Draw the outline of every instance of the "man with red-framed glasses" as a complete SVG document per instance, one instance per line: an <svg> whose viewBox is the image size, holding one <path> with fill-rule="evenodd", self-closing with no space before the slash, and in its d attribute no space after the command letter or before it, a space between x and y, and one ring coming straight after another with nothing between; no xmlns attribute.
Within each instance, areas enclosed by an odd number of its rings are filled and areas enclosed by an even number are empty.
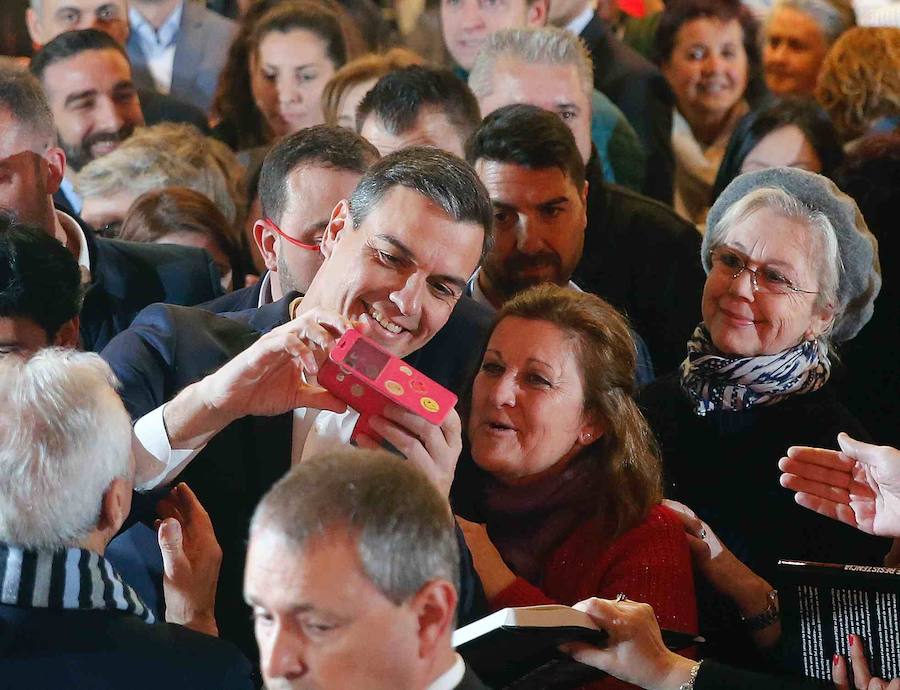
<svg viewBox="0 0 900 690"><path fill-rule="evenodd" d="M253 229L253 237L268 270L257 284L236 291L203 305L206 310L222 313L254 308L275 302L290 292L305 294L323 259L319 246L333 209L341 199L348 198L364 173L380 156L376 148L359 135L345 128L320 125L301 130L280 140L267 154L260 173L259 192L262 217L256 220Z"/></svg>

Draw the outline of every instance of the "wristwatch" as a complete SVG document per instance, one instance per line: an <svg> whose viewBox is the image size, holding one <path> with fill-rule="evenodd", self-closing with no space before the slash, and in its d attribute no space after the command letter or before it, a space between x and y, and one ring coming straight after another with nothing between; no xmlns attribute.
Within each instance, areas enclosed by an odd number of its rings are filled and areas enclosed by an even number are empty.
<svg viewBox="0 0 900 690"><path fill-rule="evenodd" d="M773 589L767 593L767 607L762 613L749 617L741 616L742 620L749 631L754 632L762 630L778 621L780 617L780 614L777 590Z"/></svg>

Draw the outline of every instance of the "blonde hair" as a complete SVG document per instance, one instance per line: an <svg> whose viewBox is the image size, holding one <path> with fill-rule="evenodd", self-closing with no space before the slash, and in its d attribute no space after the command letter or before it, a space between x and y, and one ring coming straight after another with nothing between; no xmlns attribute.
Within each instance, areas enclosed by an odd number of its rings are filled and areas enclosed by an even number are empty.
<svg viewBox="0 0 900 690"><path fill-rule="evenodd" d="M832 46L823 63L815 93L816 98L829 115L844 140L851 140L865 133L873 122L881 117L900 115L900 28L857 27L846 31Z"/></svg>
<svg viewBox="0 0 900 690"><path fill-rule="evenodd" d="M338 124L338 110L344 94L353 86L371 79L378 79L394 70L413 65L425 64L423 58L416 53L405 48L395 47L384 53L367 53L347 63L334 74L324 87L322 95L322 105L326 124L334 126Z"/></svg>

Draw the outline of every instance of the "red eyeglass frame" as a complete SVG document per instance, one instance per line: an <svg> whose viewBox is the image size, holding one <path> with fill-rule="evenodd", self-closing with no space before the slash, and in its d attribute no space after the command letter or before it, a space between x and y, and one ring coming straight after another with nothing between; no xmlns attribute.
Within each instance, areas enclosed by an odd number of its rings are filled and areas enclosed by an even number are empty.
<svg viewBox="0 0 900 690"><path fill-rule="evenodd" d="M302 242L288 235L270 218L264 216L263 221L271 226L276 233L289 243L302 249L310 251L320 251L320 243L310 244Z"/></svg>

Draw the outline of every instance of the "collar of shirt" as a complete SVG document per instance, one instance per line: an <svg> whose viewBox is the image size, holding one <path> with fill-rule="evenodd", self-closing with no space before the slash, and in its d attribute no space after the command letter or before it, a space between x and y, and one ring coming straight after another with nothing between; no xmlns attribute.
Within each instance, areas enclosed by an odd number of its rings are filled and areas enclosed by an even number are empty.
<svg viewBox="0 0 900 690"><path fill-rule="evenodd" d="M452 690L457 687L462 680L465 674L465 664L461 656L455 653L454 665L430 684L426 690Z"/></svg>
<svg viewBox="0 0 900 690"><path fill-rule="evenodd" d="M83 203L82 197L76 192L73 182L68 177L64 177L60 185L60 190L63 194L74 212L75 214L81 214Z"/></svg>
<svg viewBox="0 0 900 690"><path fill-rule="evenodd" d="M591 2L583 11L566 25L565 29L577 36L583 31L594 15L594 8Z"/></svg>
<svg viewBox="0 0 900 690"><path fill-rule="evenodd" d="M479 267L468 281L467 286L467 291L470 297L477 302L490 308L496 312L496 309L487 298L479 284L478 277L481 271L481 267ZM582 292L581 288L577 284L570 280L566 287Z"/></svg>
<svg viewBox="0 0 900 690"><path fill-rule="evenodd" d="M138 38L145 55L148 59L152 59L173 45L177 39L185 4L181 2L157 31L136 8L130 7L128 13L129 23Z"/></svg>
<svg viewBox="0 0 900 690"><path fill-rule="evenodd" d="M271 275L268 270L261 279L260 292L257 306L260 307L270 304L274 301L271 288Z"/></svg>
<svg viewBox="0 0 900 690"><path fill-rule="evenodd" d="M83 275L83 282L90 282L91 271L90 256L86 236L79 224L69 215L59 210L56 211L57 220L71 242L79 247L76 258Z"/></svg>

